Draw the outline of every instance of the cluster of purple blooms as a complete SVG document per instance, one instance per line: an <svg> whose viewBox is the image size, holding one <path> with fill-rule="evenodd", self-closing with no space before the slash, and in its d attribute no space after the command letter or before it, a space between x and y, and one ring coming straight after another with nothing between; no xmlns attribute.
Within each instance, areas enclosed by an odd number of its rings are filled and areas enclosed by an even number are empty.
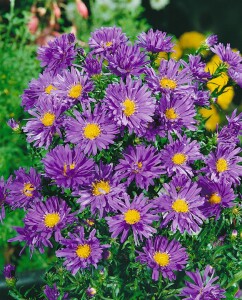
<svg viewBox="0 0 242 300"><path fill-rule="evenodd" d="M52 247L51 238L61 246L55 255L64 259L64 266L74 275L81 269L97 266L109 245L100 242L94 229L87 237L79 217L82 212L89 209L92 217L98 219L105 218L112 238L119 237L122 244L131 233L137 246L144 245L141 251L137 251L137 261L153 270L152 278L157 281L160 275L173 281L176 277L175 272L185 268L189 260L187 250L176 240L157 235L158 221L161 229L167 226L173 232L199 234L205 219L212 217L219 218L222 210L233 206L236 196L234 190L239 185L242 170L238 137L242 131L242 114L236 115L236 110L228 120L228 124L216 133L217 144L209 154L203 153L200 142L187 133L196 131L200 124L197 117L197 108L210 104L210 93L205 85L212 76L205 71L205 64L199 54L189 56L187 61L162 60L158 69L153 68L152 57L159 52L171 53L173 49L172 37L163 32L151 30L138 36L137 40L133 46L119 27L99 28L92 33L89 43L91 50L81 65L75 64L78 52L73 34L64 35L38 50L38 58L45 69L38 79L32 80L22 96L22 106L32 116L22 130L27 134L27 141L37 148L43 148L48 151L42 159L43 169L40 173L32 167L29 172L21 168L6 182L0 180L0 219L4 219L4 203L13 209L22 208L26 210L23 228L16 228L18 235L9 241L24 241L32 253L37 247L42 253L46 247ZM212 270L208 266L201 277L199 271L186 273L195 283L187 283L181 294L186 299L222 299L225 291L213 283L217 278L206 280ZM213 35L207 42L207 47L221 58L232 80L242 87L242 59L239 53L232 51L229 45L218 44ZM73 212L70 203L55 196L45 198L41 193L43 180L61 189L63 194L67 189L80 209ZM55 286L45 288L46 295L58 293ZM108 83L104 90L100 91L99 81L103 79ZM158 195L150 200L149 189L156 189ZM124 141L128 136L133 138L128 147ZM68 236L62 232L68 227L72 229ZM165 145L158 144L162 137L166 141ZM160 177L167 183L160 184ZM132 187L137 195L129 192ZM157 191L156 185L163 187ZM199 170L196 164L203 165Z"/></svg>

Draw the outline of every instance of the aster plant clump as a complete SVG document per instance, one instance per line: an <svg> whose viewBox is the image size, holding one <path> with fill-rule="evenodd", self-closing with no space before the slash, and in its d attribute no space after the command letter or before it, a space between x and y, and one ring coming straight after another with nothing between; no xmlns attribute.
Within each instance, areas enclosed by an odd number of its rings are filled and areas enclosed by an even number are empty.
<svg viewBox="0 0 242 300"><path fill-rule="evenodd" d="M235 110L225 126L217 128L217 133L206 131L205 122L200 113L201 108L214 104L221 91L208 89L207 82L224 72L230 76L228 86L240 85L242 74L242 58L228 46L216 45L217 39L208 37L209 43L202 44L195 54L176 60L170 57L174 49L173 37L164 32L151 30L147 33L141 33L133 45L122 29L115 27L102 27L91 34L88 53L80 48L72 34L64 35L38 50L38 58L44 68L38 79L33 79L22 95L22 106L31 116L22 127L18 122L18 130L25 134L37 162L30 170L20 169L6 181L2 178L0 188L0 219L3 223L5 215L16 209L24 209L23 227L15 227L16 233L9 241L14 244L19 241L23 247L21 254L29 249L31 257L35 251L46 252L55 258L45 276L46 284L39 293L38 299L168 299L232 299L238 291L237 283L240 278L238 242L232 232L239 230L241 198L240 182L242 171L239 137L242 131L242 114ZM204 50L216 53L222 61L217 70L211 74L205 70ZM156 58L163 52L167 54L157 67ZM14 285L11 294L19 298L19 292Z"/></svg>

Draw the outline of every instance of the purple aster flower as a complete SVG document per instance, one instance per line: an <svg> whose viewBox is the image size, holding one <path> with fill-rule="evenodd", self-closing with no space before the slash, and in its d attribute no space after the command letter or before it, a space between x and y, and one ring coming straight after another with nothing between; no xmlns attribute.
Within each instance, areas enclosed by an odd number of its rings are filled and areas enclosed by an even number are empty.
<svg viewBox="0 0 242 300"><path fill-rule="evenodd" d="M199 90L199 84L197 83L196 82L193 86L193 91L191 91L190 95L191 99L194 103L195 105L202 106L209 106L210 104L210 95L211 95L209 90L205 91L203 90Z"/></svg>
<svg viewBox="0 0 242 300"><path fill-rule="evenodd" d="M54 180L55 184L56 184L65 188L76 188L80 185L90 181L93 176L94 167L94 163L92 159L86 158L80 149L76 147L77 148L70 149L69 145L64 146L59 145L50 151L42 161L44 162L46 176Z"/></svg>
<svg viewBox="0 0 242 300"><path fill-rule="evenodd" d="M180 271L185 268L188 260L188 256L185 249L178 241L174 240L170 241L166 238L161 236L158 236L153 239L147 239L146 244L143 248L143 252L137 251L139 255L136 259L142 264L146 264L149 268L153 270L152 275L152 280L158 281L160 273L164 278L168 278L171 281L176 279L176 274L175 276L174 271Z"/></svg>
<svg viewBox="0 0 242 300"><path fill-rule="evenodd" d="M207 176L211 178L212 181L219 182L223 181L228 183L232 183L239 184L240 182L240 176L242 176L242 166L237 164L242 161L242 157L236 156L241 152L241 148L235 148L235 145L221 145L219 144L216 151L209 154L205 161L207 166L200 171L206 172Z"/></svg>
<svg viewBox="0 0 242 300"><path fill-rule="evenodd" d="M153 178L159 178L161 174L163 174L161 163L161 157L156 148L150 145L146 147L143 145L139 145L135 147L129 146L124 153L123 158L119 160L119 164L115 168L117 172L116 176L121 179L123 178L127 178L127 184L130 184L134 179L137 186L143 189L148 189L149 185L154 185Z"/></svg>
<svg viewBox="0 0 242 300"><path fill-rule="evenodd" d="M192 89L191 82L192 78L191 73L184 69L180 70L182 63L182 59L178 62L172 59L168 60L161 60L159 70L159 74L157 75L152 68L146 68L145 72L146 74L146 81L151 89L155 92L159 92L159 91L167 93L168 92L190 92Z"/></svg>
<svg viewBox="0 0 242 300"><path fill-rule="evenodd" d="M239 136L242 135L242 113L239 113L236 117L237 111L237 109L236 109L232 112L231 117L228 116L226 117L228 121L228 125L222 127L221 131L217 133L217 140L219 144L234 144L239 143Z"/></svg>
<svg viewBox="0 0 242 300"><path fill-rule="evenodd" d="M9 264L5 265L3 270L3 274L5 278L6 283L8 287L14 287L16 283L15 273L16 269L15 265L14 265Z"/></svg>
<svg viewBox="0 0 242 300"><path fill-rule="evenodd" d="M97 54L101 54L114 53L119 46L119 45L127 43L128 39L124 33L123 33L121 28L113 27L100 27L102 28L95 30L92 34L91 32L91 37L89 40L89 45L91 49L93 49L92 53Z"/></svg>
<svg viewBox="0 0 242 300"><path fill-rule="evenodd" d="M44 96L48 101L47 96L53 95L53 93L56 89L56 88L53 84L54 78L53 73L44 70L43 74L40 74L38 79L34 79L30 81L28 88L29 89L25 89L23 95L21 96L22 98L22 106L24 106L26 110L32 109L38 102L39 97Z"/></svg>
<svg viewBox="0 0 242 300"><path fill-rule="evenodd" d="M148 198L141 194L133 199L130 204L130 199L127 194L123 194L123 198L124 202L120 201L114 203L114 209L121 213L111 217L106 217L107 222L109 227L109 231L112 233L111 237L116 238L122 231L121 242L122 244L127 238L130 229L133 231L134 239L136 245L140 244L138 240L143 241L143 237L148 238L153 235L157 230L150 225L155 221L158 221L160 217L153 211L154 205L152 202L148 203Z"/></svg>
<svg viewBox="0 0 242 300"><path fill-rule="evenodd" d="M90 205L92 214L99 213L101 219L106 212L112 211L113 203L117 202L123 193L125 189L123 184L119 184L113 170L113 164L105 165L100 161L100 166L96 166L95 175L93 179L86 185L81 187L77 195L81 196L77 201L77 203L80 203L82 209L84 209Z"/></svg>
<svg viewBox="0 0 242 300"><path fill-rule="evenodd" d="M189 57L189 63L183 62L184 66L183 72L185 69L187 73L191 73L194 80L199 80L199 82L206 82L211 76L209 72L205 72L206 63L205 65L205 63L201 61L201 56L199 55L193 55L191 54L187 57Z"/></svg>
<svg viewBox="0 0 242 300"><path fill-rule="evenodd" d="M114 143L115 136L118 132L118 128L113 122L107 115L107 111L99 105L97 105L92 113L90 108L85 110L82 114L75 110L73 113L76 119L72 118L68 118L65 123L66 135L66 141L72 143L77 144L84 153L90 155L90 154L97 155L97 150L108 149L109 145Z"/></svg>
<svg viewBox="0 0 242 300"><path fill-rule="evenodd" d="M169 177L173 175L171 174L177 173L181 175L182 174L193 176L193 172L190 164L196 160L203 159L203 155L200 152L200 147L199 143L195 140L192 141L191 139L184 136L183 137L179 136L179 140L173 141L171 137L169 137L169 144L167 144L161 152L161 160L163 167L167 172Z"/></svg>
<svg viewBox="0 0 242 300"><path fill-rule="evenodd" d="M129 130L129 133L135 132L136 133L142 133L148 125L148 123L153 121L152 117L154 113L155 109L155 99L152 97L147 85L143 84L141 80L132 80L131 77L127 77L125 84L122 80L118 83L109 85L106 91L106 96L104 100L111 117L119 126L127 126Z"/></svg>
<svg viewBox="0 0 242 300"><path fill-rule="evenodd" d="M184 127L191 130L196 130L196 125L195 127L196 122L194 118L196 115L194 104L189 94L182 95L178 94L164 94L160 101L158 106L158 110L161 122L161 129L167 132L172 131L180 132Z"/></svg>
<svg viewBox="0 0 242 300"><path fill-rule="evenodd" d="M39 202L29 208L28 212L25 217L24 222L27 227L31 228L34 232L39 233L49 239L53 234L57 242L61 240L62 236L61 235L61 230L67 227L68 224L73 224L76 219L74 216L75 214L70 213L71 209L63 200L56 197L50 197L44 202Z"/></svg>
<svg viewBox="0 0 242 300"><path fill-rule="evenodd" d="M202 188L201 195L206 199L204 204L202 208L201 209L203 213L206 217L216 216L216 221L219 217L222 209L226 208L231 207L234 205L233 201L236 197L231 186L231 184L223 182L224 181L218 182L213 182L211 181L207 178L201 177L198 183L201 188Z"/></svg>
<svg viewBox="0 0 242 300"><path fill-rule="evenodd" d="M41 67L46 67L46 70L51 71L53 71L54 75L66 68L72 65L73 60L75 59L77 53L75 49L75 38L74 34L70 33L71 34L64 34L57 38L53 41L49 41L48 46L40 47L38 50L38 58L41 62Z"/></svg>
<svg viewBox="0 0 242 300"><path fill-rule="evenodd" d="M131 45L121 44L116 50L113 55L109 54L107 56L108 63L108 67L112 73L118 76L125 77L129 75L133 75L138 76L144 72L145 66L148 62L147 58L145 53L140 51L140 48L136 45Z"/></svg>
<svg viewBox="0 0 242 300"><path fill-rule="evenodd" d="M209 35L206 39L205 42L205 43L209 48L217 44L218 42L218 36L214 34Z"/></svg>
<svg viewBox="0 0 242 300"><path fill-rule="evenodd" d="M200 231L200 226L206 218L204 216L201 211L201 207L204 203L204 199L199 194L201 190L196 183L192 182L190 180L185 183L185 185L179 189L171 182L167 184L162 185L167 193L162 195L156 199L156 203L159 209L159 211L163 213L163 220L160 227L166 227L168 223L172 222L171 225L171 229L174 233L178 230L183 234L185 230L190 234L196 233Z"/></svg>
<svg viewBox="0 0 242 300"><path fill-rule="evenodd" d="M190 183L190 178L183 174L181 175L179 175L173 176L171 182L170 180L170 184L172 184L178 192L182 187L184 187L189 181Z"/></svg>
<svg viewBox="0 0 242 300"><path fill-rule="evenodd" d="M81 226L79 233L69 233L69 239L64 239L60 242L66 247L56 251L56 256L65 258L64 266L74 275L77 273L80 268L83 269L87 268L92 264L96 269L98 263L102 258L102 253L104 249L109 247L109 245L101 245L99 241L95 236L96 230L92 230L88 238L89 239L85 239L84 230Z"/></svg>
<svg viewBox="0 0 242 300"><path fill-rule="evenodd" d="M26 247L27 246L29 246L30 254L31 258L34 251L36 247L39 249L40 253L44 253L44 247L48 247L52 248L53 246L49 239L49 237L44 234L42 236L42 233L33 231L33 228L28 226L23 227L25 228L19 227L13 227L16 231L18 235L15 237L8 240L8 242L13 242L17 241L26 243L23 248L20 252L20 256L21 255Z"/></svg>
<svg viewBox="0 0 242 300"><path fill-rule="evenodd" d="M235 69L238 67L240 67L242 60L242 58L239 51L236 52L231 49L230 44L227 44L226 46L221 43L217 44L219 45L214 45L211 49L211 51L219 56L221 60L229 65L230 68L231 66L234 70Z"/></svg>
<svg viewBox="0 0 242 300"><path fill-rule="evenodd" d="M51 144L53 139L53 135L56 134L62 136L60 129L64 118L60 116L62 112L62 108L60 104L59 105L59 101L56 97L51 98L44 96L39 99L39 105L32 110L27 111L35 118L29 120L23 130L27 135L27 142L31 143L34 142L33 147L44 147L46 150Z"/></svg>
<svg viewBox="0 0 242 300"><path fill-rule="evenodd" d="M83 68L85 71L90 77L100 75L102 72L102 66L103 60L101 57L99 60L96 58L91 55L93 54L88 54L85 59L83 66Z"/></svg>
<svg viewBox="0 0 242 300"><path fill-rule="evenodd" d="M236 84L238 84L242 89L242 64L240 64L241 69L237 70L232 69L234 68L229 68L228 70L228 74Z"/></svg>
<svg viewBox="0 0 242 300"><path fill-rule="evenodd" d="M8 120L7 124L11 129L12 127L12 130L16 132L20 132L20 123L15 120L12 118Z"/></svg>
<svg viewBox="0 0 242 300"><path fill-rule="evenodd" d="M24 208L27 209L33 202L33 204L39 201L40 196L41 182L41 178L34 168L30 168L30 169L29 173L26 173L25 169L21 168L19 170L15 171L15 178L8 187L9 189L9 193L6 198L6 203L10 205L12 209L20 208Z"/></svg>
<svg viewBox="0 0 242 300"><path fill-rule="evenodd" d="M93 89L93 85L88 76L84 75L81 74L78 70L71 66L71 70L63 70L62 75L58 74L54 83L57 89L55 92L56 96L57 95L64 100L63 101L67 106L67 108L69 108L68 106L74 105L78 100L81 101L85 101L88 96L88 92L92 91Z"/></svg>
<svg viewBox="0 0 242 300"><path fill-rule="evenodd" d="M5 183L3 176L0 179L0 220L1 224L2 222L5 217L5 211L4 204L9 192L9 187L11 183L12 179L12 177L10 177Z"/></svg>
<svg viewBox="0 0 242 300"><path fill-rule="evenodd" d="M153 29L151 29L146 33L144 32L140 34L137 38L138 38L138 46L143 47L146 51L151 52L172 52L172 49L174 45L171 40L172 40L172 37L170 37L166 36L166 32L162 32L158 30L157 29L154 33Z"/></svg>
<svg viewBox="0 0 242 300"><path fill-rule="evenodd" d="M68 300L68 293L65 293L63 297L61 296L60 293L57 288L56 284L55 282L52 288L50 286L46 285L44 290L44 294L45 294L48 300ZM60 298L59 298L60 296L62 297Z"/></svg>
<svg viewBox="0 0 242 300"><path fill-rule="evenodd" d="M218 284L214 284L214 282L219 278L217 277L213 278L215 271L211 266L207 265L202 276L198 269L194 272L186 272L187 276L191 277L189 278L194 282L189 282L187 281L185 282L186 286L182 291L180 295L179 296L185 297L184 300L192 300L196 299L203 300L218 300L223 298L227 298L225 296L225 290L221 289L220 285Z"/></svg>

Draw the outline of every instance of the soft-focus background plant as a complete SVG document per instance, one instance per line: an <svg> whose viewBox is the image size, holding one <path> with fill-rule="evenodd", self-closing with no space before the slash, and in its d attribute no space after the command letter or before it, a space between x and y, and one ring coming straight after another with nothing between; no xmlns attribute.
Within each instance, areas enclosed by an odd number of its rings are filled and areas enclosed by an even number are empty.
<svg viewBox="0 0 242 300"><path fill-rule="evenodd" d="M242 2L238 0L232 2L221 0L205 0L201 1L185 0L92 0L56 0L16 1L0 0L0 136L0 175L7 179L19 166L26 167L33 165L25 139L12 130L7 124L7 120L11 118L18 120L27 118L20 106L20 96L30 80L38 75L40 71L39 63L36 59L36 50L38 45L43 45L53 38L65 32L73 32L77 36L80 46L86 48L90 32L101 26L109 26L118 25L133 41L137 34L152 27L173 34L177 46L173 57L177 59L189 53L193 53L210 32L218 35L220 41L225 43L230 42L233 49L242 50L242 30L240 30L242 23L240 15L242 8ZM0 270L3 265L11 260L16 262L18 272L29 270L44 269L53 258L47 254L41 255L36 252L30 262L27 256L18 257L19 249L10 248L6 242L13 235L12 226L21 226L22 213L17 210L7 217L0 229ZM236 107L242 112L242 94L231 86L218 100L218 106L211 107L211 110L203 109L202 113L206 119L211 116L206 124L207 130L215 130L216 124L225 120L225 113L229 113ZM216 82L210 82L208 86L212 91L215 87L222 88L226 83L227 77L216 78ZM207 57L207 68L212 71L218 62L217 57ZM163 57L161 52L157 62Z"/></svg>

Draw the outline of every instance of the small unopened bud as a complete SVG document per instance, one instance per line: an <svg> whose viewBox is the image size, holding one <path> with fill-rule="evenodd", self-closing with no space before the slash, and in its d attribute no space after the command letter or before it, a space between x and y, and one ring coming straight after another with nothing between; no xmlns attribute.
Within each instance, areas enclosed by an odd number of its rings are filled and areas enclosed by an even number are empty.
<svg viewBox="0 0 242 300"><path fill-rule="evenodd" d="M208 36L205 41L206 45L209 47L211 47L218 43L218 39L217 35L213 34L209 36Z"/></svg>
<svg viewBox="0 0 242 300"><path fill-rule="evenodd" d="M12 118L8 120L7 125L12 128L13 131L18 132L20 131L20 126L18 122Z"/></svg>
<svg viewBox="0 0 242 300"><path fill-rule="evenodd" d="M94 297L95 296L97 292L95 288L89 287L88 288L86 291L87 296L90 298Z"/></svg>
<svg viewBox="0 0 242 300"><path fill-rule="evenodd" d="M37 30L39 25L39 21L38 17L34 14L31 15L33 16L31 16L27 26L28 26L28 29L31 34L35 34Z"/></svg>
<svg viewBox="0 0 242 300"><path fill-rule="evenodd" d="M4 267L3 274L5 278L7 286L11 288L12 287L14 287L16 283L15 272L15 266L10 264L9 264Z"/></svg>
<svg viewBox="0 0 242 300"><path fill-rule="evenodd" d="M76 0L76 3L77 9L80 15L85 19L87 19L89 14L88 15L88 10L85 4L80 0Z"/></svg>
<svg viewBox="0 0 242 300"><path fill-rule="evenodd" d="M238 234L237 230L233 230L231 234L231 239L236 239Z"/></svg>

